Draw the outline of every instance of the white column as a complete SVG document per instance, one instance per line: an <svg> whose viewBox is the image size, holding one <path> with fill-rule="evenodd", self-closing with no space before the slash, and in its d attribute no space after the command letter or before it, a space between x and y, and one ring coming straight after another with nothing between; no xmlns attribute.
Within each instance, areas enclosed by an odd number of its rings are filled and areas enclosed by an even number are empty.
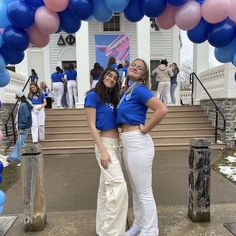
<svg viewBox="0 0 236 236"><path fill-rule="evenodd" d="M180 69L180 29L176 26L171 30L173 30L172 45L172 53L173 57L172 58L172 62L176 63ZM180 103L180 83L179 81L177 87L175 91L176 103L178 106Z"/></svg>
<svg viewBox="0 0 236 236"><path fill-rule="evenodd" d="M209 46L208 42L206 42L202 44L194 44L193 47L193 71L198 75L202 72L209 69ZM194 87L194 92L195 92L193 96L194 98L194 104L199 104L200 102L199 95L200 97L200 92L202 89L201 85L195 80Z"/></svg>
<svg viewBox="0 0 236 236"><path fill-rule="evenodd" d="M82 21L82 24L80 29L76 34L76 49L77 67L77 71L78 75L77 79L78 93L78 101L76 105L77 108L83 108L84 100L86 93L89 89L90 88L89 75L90 71L89 70L89 31L88 22Z"/></svg>
<svg viewBox="0 0 236 236"><path fill-rule="evenodd" d="M44 72L44 79L46 83L49 88L51 87L51 79L50 66L51 62L50 64L50 58L49 43L47 46L43 48L43 60L44 66L43 64Z"/></svg>
<svg viewBox="0 0 236 236"><path fill-rule="evenodd" d="M149 18L145 16L141 21L137 22L137 57L143 59L148 65L150 69L150 18Z"/></svg>

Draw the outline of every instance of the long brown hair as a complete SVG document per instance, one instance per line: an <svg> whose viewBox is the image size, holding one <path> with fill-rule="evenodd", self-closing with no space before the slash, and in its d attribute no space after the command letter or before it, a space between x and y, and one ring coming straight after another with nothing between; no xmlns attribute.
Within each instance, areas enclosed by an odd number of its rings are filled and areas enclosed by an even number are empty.
<svg viewBox="0 0 236 236"><path fill-rule="evenodd" d="M41 91L37 83L33 82L30 84L30 90L28 95L28 99L32 100L34 95L35 95L31 90L31 86L35 86L36 88L36 95L39 99L41 96Z"/></svg>
<svg viewBox="0 0 236 236"><path fill-rule="evenodd" d="M88 93L91 91L93 91L97 93L100 99L100 102L105 103L103 102L108 102L112 104L112 105L116 107L118 105L119 101L120 84L119 83L119 75L116 69L110 68L109 68L102 72L102 74L101 77L95 87L96 88L91 89ZM103 81L105 78L110 72L115 72L117 76L117 81L116 85L112 88L108 88L105 86Z"/></svg>

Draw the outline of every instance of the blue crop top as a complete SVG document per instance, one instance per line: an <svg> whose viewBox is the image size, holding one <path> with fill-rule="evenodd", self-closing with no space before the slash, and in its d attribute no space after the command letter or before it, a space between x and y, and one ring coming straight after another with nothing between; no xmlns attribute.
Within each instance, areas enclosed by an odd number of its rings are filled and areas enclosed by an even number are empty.
<svg viewBox="0 0 236 236"><path fill-rule="evenodd" d="M33 103L31 104L38 105L43 104L43 100L45 99L45 94L43 93L42 92L40 97L38 97L36 93L35 93L33 97L31 102Z"/></svg>
<svg viewBox="0 0 236 236"><path fill-rule="evenodd" d="M67 77L68 82L70 80L76 80L77 75L77 71L73 70L67 70L64 72Z"/></svg>
<svg viewBox="0 0 236 236"><path fill-rule="evenodd" d="M63 82L63 80L62 80L64 76L63 73L58 72L54 72L53 74L52 72L51 78L54 83L57 82Z"/></svg>
<svg viewBox="0 0 236 236"><path fill-rule="evenodd" d="M138 84L132 89L130 93L126 94L124 94L117 109L117 122L118 126L122 125L123 124L127 124L134 125L145 124L147 109L148 111L148 107L145 105L148 101L150 99L154 96L150 90L145 86L141 84Z"/></svg>
<svg viewBox="0 0 236 236"><path fill-rule="evenodd" d="M103 131L112 129L117 127L116 121L117 119L116 113L115 109L113 105L109 103L104 103L100 102L100 99L97 93L93 91L90 91L87 95L85 99L84 107L91 107L95 109L96 109L96 128Z"/></svg>

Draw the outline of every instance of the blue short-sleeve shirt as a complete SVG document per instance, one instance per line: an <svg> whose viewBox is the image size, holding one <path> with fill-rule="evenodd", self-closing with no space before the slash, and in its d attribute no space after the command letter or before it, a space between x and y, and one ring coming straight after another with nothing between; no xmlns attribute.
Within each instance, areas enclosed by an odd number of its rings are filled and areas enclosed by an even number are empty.
<svg viewBox="0 0 236 236"><path fill-rule="evenodd" d="M51 78L54 83L57 82L63 82L63 80L62 80L64 76L64 74L59 72L54 72L53 74L52 72Z"/></svg>
<svg viewBox="0 0 236 236"><path fill-rule="evenodd" d="M67 77L68 82L70 80L76 80L77 76L77 71L73 70L67 70L64 72Z"/></svg>
<svg viewBox="0 0 236 236"><path fill-rule="evenodd" d="M145 86L140 84L139 84L134 87L130 93L126 94L124 94L117 109L117 122L118 126L122 125L123 124L127 124L134 125L145 124L147 109L148 111L148 107L145 105L148 101L150 99L154 96L150 90Z"/></svg>
<svg viewBox="0 0 236 236"><path fill-rule="evenodd" d="M31 102L33 103L31 104L38 105L43 104L44 101L43 101L45 98L45 94L43 93L42 92L39 98L36 93L35 93L33 97Z"/></svg>
<svg viewBox="0 0 236 236"><path fill-rule="evenodd" d="M96 109L96 128L99 130L103 130L103 131L112 129L117 127L116 119L117 120L116 110L114 106L108 102L104 103L105 102L100 102L100 99L97 93L93 91L90 91L87 95L85 99L84 107L91 107L95 109Z"/></svg>

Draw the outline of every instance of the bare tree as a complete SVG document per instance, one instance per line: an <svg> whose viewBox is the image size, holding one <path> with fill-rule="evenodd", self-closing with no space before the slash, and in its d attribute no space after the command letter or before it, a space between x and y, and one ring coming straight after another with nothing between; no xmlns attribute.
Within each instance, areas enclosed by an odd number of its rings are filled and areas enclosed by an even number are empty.
<svg viewBox="0 0 236 236"><path fill-rule="evenodd" d="M192 60L191 62L188 58L188 60L186 60L181 64L179 76L180 85L180 89L183 90L191 90L191 86L189 76L190 78L190 75L193 71L193 65Z"/></svg>

